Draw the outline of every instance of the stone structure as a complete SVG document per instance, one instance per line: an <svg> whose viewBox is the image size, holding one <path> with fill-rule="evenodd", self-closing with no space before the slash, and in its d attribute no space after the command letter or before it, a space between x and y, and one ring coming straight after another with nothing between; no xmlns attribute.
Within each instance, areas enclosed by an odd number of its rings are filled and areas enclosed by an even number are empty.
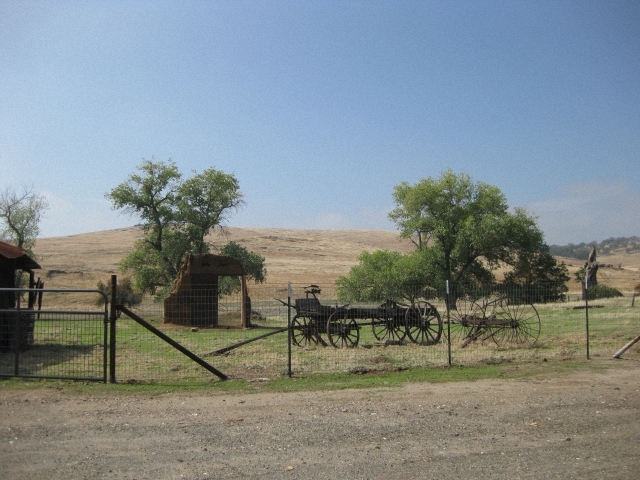
<svg viewBox="0 0 640 480"><path fill-rule="evenodd" d="M242 276L242 289L241 326L247 327L249 323L250 307L247 312L247 306L251 304L248 299L246 284L246 273L240 262L231 257L209 254L191 254L182 264L171 293L164 301L164 323L168 323L196 327L218 327L218 277L223 276Z"/></svg>

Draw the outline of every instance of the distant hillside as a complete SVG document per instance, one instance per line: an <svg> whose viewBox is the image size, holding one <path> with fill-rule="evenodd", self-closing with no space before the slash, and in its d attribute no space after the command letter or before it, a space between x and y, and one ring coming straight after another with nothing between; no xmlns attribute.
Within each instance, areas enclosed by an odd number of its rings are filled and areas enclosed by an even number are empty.
<svg viewBox="0 0 640 480"><path fill-rule="evenodd" d="M414 250L414 246L407 240L399 238L398 232L367 230L316 230L234 227L229 227L224 235L218 232L207 239L215 245L222 245L232 240L265 257L267 270L267 286L280 287L288 283L332 285L339 276L347 274L362 252L384 249L406 253ZM119 270L118 264L143 234L141 227L126 228L61 237L39 238L34 249L42 269L35 273L44 280L46 288L95 288L98 281L109 282L111 273L124 276ZM640 281L640 239L634 237L621 243L621 247L607 255L600 247L601 243L614 245L616 238L596 244L598 251L598 261L603 264L598 273L599 280L605 284L614 286L624 292L630 292ZM577 260L561 254L558 259L566 264L572 276L582 265L585 260ZM573 281L568 285L572 291L580 287ZM631 243L635 241L635 252L627 253L625 248L634 248ZM587 251L591 244L581 244Z"/></svg>
<svg viewBox="0 0 640 480"><path fill-rule="evenodd" d="M550 245L550 253L555 256L570 258L581 260L587 260L591 248L595 245L597 254L600 255L608 255L615 252L624 252L628 254L640 252L640 237L636 236L630 237L612 237L601 242L594 242L575 244L571 243L563 246L555 245Z"/></svg>

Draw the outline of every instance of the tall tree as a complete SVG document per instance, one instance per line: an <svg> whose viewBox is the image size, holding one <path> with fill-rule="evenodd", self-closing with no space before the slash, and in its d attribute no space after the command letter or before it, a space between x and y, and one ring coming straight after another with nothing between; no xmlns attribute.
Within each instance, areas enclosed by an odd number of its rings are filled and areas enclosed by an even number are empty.
<svg viewBox="0 0 640 480"><path fill-rule="evenodd" d="M39 226L42 216L48 205L44 197L33 192L32 188L24 187L19 192L8 186L0 195L0 221L1 225L0 236L3 240L27 251L31 258L37 258L33 251L39 232ZM22 271L17 271L15 278L15 286L26 286L27 278Z"/></svg>
<svg viewBox="0 0 640 480"><path fill-rule="evenodd" d="M534 219L521 208L510 213L504 196L498 188L481 182L474 182L466 173L456 174L449 169L436 179L429 177L411 186L406 181L395 187L393 195L397 207L388 216L399 226L401 238L411 238L419 249L427 248L438 252L431 260L436 262L443 277L456 284L480 274L483 279L490 273L490 267L495 266L501 261L511 265L517 258L518 252L533 251L543 243L543 236Z"/></svg>
<svg viewBox="0 0 640 480"><path fill-rule="evenodd" d="M457 174L449 170L437 178L427 177L414 185L404 182L395 187L393 195L397 207L388 215L399 227L401 237L411 239L417 249L414 253L395 258L391 270L398 272L400 268L423 287L441 289L448 279L451 289L450 306L454 307L456 297L463 287L487 284L495 281L494 270L501 265L513 265L520 260L526 261L525 254L538 251L543 245L543 236L534 219L522 209L509 210L505 197L498 188L478 181L474 182L466 173ZM356 278L368 259L360 257L360 264L352 269L348 278ZM378 271L376 283L385 275ZM404 296L415 295L415 284L413 294L405 291ZM397 279L400 272L392 276ZM338 280L346 285L346 280Z"/></svg>
<svg viewBox="0 0 640 480"><path fill-rule="evenodd" d="M43 196L35 194L31 188L23 187L20 193L8 186L0 195L0 219L3 228L1 232L2 239L19 247L26 250L33 256L32 250L39 233L39 224L44 211L48 208L48 204Z"/></svg>
<svg viewBox="0 0 640 480"><path fill-rule="evenodd" d="M117 186L106 195L116 209L123 209L126 213L139 215L143 223L144 237L135 244L134 250L121 261L121 270L133 272L136 287L144 292L155 293L167 291L175 278L184 259L190 253L208 253L211 245L204 238L216 227L223 228L223 224L230 212L242 205L242 194L235 176L210 168L184 181L176 165L172 160L156 162L152 159L143 161L137 168L138 172L131 175L127 181Z"/></svg>

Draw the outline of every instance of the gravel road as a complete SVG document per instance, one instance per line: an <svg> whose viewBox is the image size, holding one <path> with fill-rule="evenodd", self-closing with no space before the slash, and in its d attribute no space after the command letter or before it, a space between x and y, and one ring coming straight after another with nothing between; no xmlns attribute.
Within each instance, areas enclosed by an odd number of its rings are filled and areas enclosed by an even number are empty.
<svg viewBox="0 0 640 480"><path fill-rule="evenodd" d="M139 479L275 478L292 479L367 479L576 478L637 479L640 475L640 364L626 361L600 374L581 372L563 376L542 374L524 380L489 380L449 383L415 383L399 388L272 394L219 395L206 391L149 395L75 395L49 388L19 391L0 388L0 479L134 478Z"/></svg>

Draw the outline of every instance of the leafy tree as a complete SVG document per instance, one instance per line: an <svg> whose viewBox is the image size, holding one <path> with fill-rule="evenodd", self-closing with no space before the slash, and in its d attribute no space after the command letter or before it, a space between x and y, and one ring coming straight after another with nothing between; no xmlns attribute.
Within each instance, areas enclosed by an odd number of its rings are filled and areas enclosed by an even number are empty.
<svg viewBox="0 0 640 480"><path fill-rule="evenodd" d="M570 278L567 267L564 263L559 264L550 253L548 245L542 245L537 251L520 253L511 271L505 274L504 282L505 290L507 294L529 302L541 302L558 301L564 299L564 293L568 291L566 283Z"/></svg>
<svg viewBox="0 0 640 480"><path fill-rule="evenodd" d="M362 252L358 257L358 264L351 269L348 275L339 277L336 281L338 297L341 301L372 301L376 302L390 299L398 301L405 300L411 302L418 298L429 298L435 296L433 279L439 274L431 268L435 264L427 259L432 253L429 249L415 251L404 255L396 251L382 250L371 252Z"/></svg>
<svg viewBox="0 0 640 480"><path fill-rule="evenodd" d="M534 219L521 208L510 213L504 196L498 188L481 182L474 182L466 173L456 174L449 170L436 179L429 177L413 185L404 182L395 187L393 194L396 206L389 216L399 227L401 237L410 238L419 250L426 250L430 253L424 256L425 269L436 274L428 284L433 287L441 286L446 279L450 281L452 292L451 301L455 302L459 285L469 284L485 284L495 279L492 270L502 263L513 264L517 262L521 254L538 250L543 243L543 236Z"/></svg>
<svg viewBox="0 0 640 480"><path fill-rule="evenodd" d="M211 246L204 238L216 227L222 227L229 213L242 205L242 195L237 181L233 175L224 173L211 168L184 181L175 163L170 160L166 162L145 160L137 168L138 172L130 175L128 180L115 188L105 195L112 203L114 209L122 209L125 213L138 215L142 219L144 235L135 245L133 251L123 259L120 266L123 271L133 273L136 287L143 292L162 295L168 292L186 255L194 253L209 253Z"/></svg>
<svg viewBox="0 0 640 480"><path fill-rule="evenodd" d="M235 242L229 241L220 251L221 255L229 256L239 261L247 273L248 280L252 280L256 283L263 283L266 278L265 258L256 253L249 251L245 248ZM240 286L240 280L236 277L229 277L225 276L220 278L219 283L219 288L220 294L230 294L239 290Z"/></svg>
<svg viewBox="0 0 640 480"><path fill-rule="evenodd" d="M474 182L468 175L446 171L438 178L426 178L414 185L404 182L396 186L393 193L396 206L389 216L399 227L401 237L410 239L417 248L414 252L404 255L394 252L363 253L358 259L359 264L352 268L348 276L339 278L336 283L342 298L377 299L383 296L396 299L402 297L411 300L418 296L431 296L435 290L442 292L446 280L450 282L450 307L454 309L457 297L465 292L495 283L494 271L498 266L511 265L514 269L509 281L513 284L524 284L528 281L565 280L565 266L557 266L543 241L543 236L534 219L521 208L510 212L504 196L498 188L481 182Z"/></svg>
<svg viewBox="0 0 640 480"><path fill-rule="evenodd" d="M338 278L336 284L339 298L343 301L361 301L368 300L379 301L387 298L394 299L403 298L406 288L405 276L400 272L400 263L403 257L399 252L384 250L379 250L374 252L363 251L358 257L358 264L352 268L348 276Z"/></svg>

